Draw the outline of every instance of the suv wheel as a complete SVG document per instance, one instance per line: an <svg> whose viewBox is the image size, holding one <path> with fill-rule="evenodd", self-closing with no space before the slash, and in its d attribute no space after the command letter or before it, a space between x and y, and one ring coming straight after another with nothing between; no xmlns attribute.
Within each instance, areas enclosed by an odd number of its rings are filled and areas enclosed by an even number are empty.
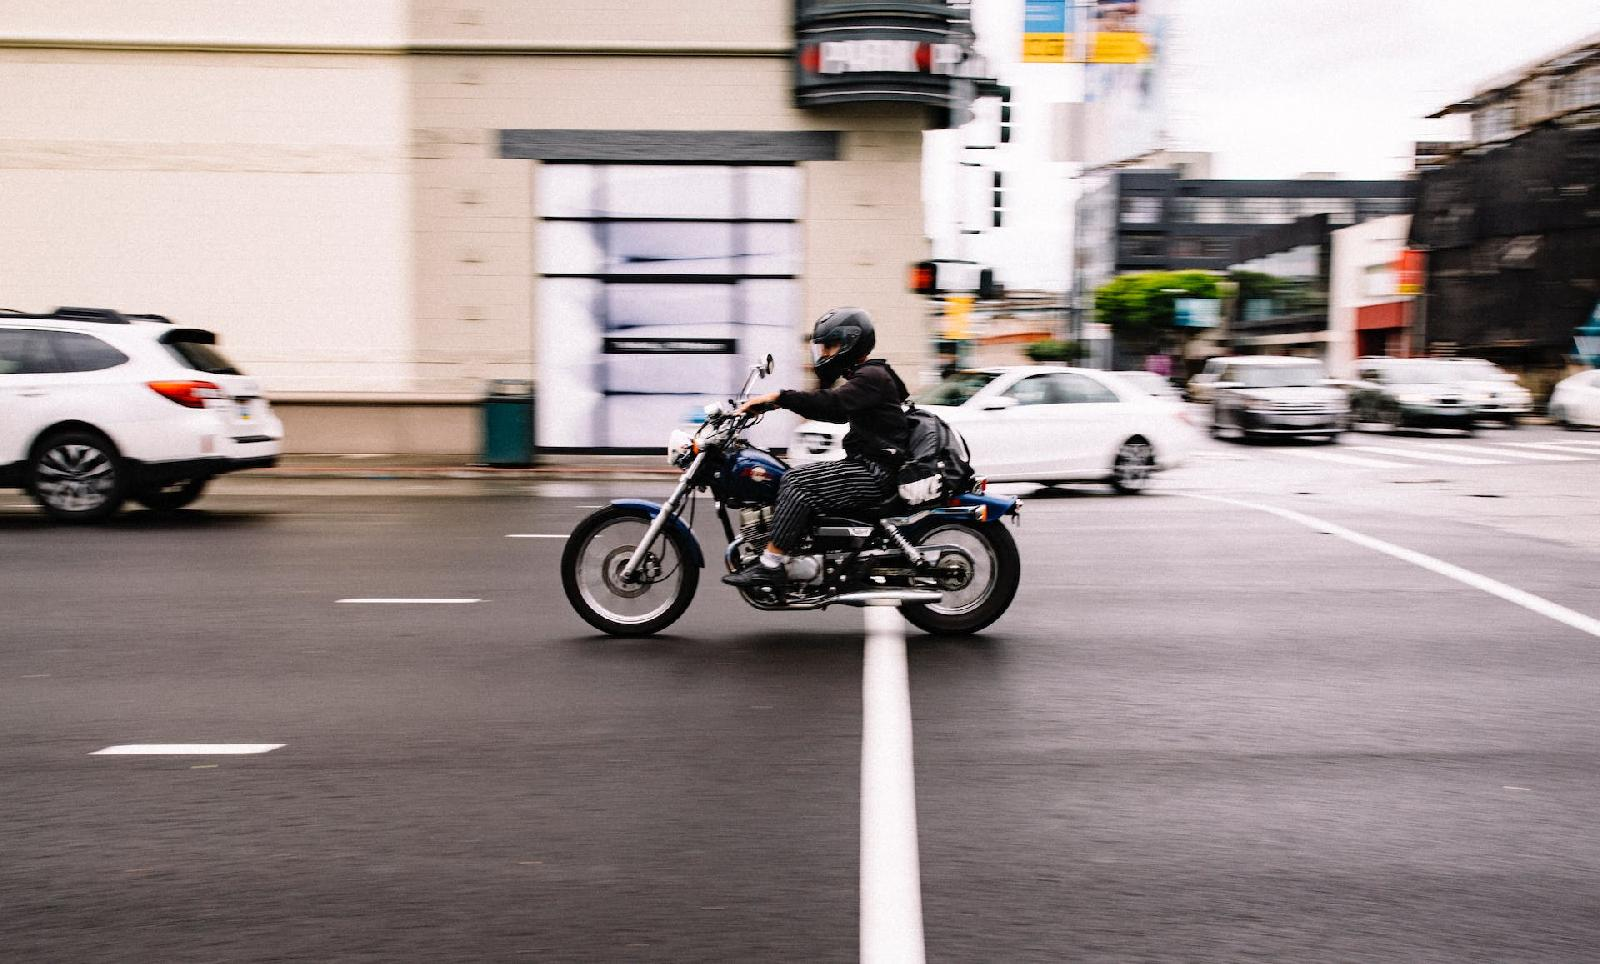
<svg viewBox="0 0 1600 964"><path fill-rule="evenodd" d="M27 487L33 498L50 517L60 522L79 523L100 521L115 513L125 499L121 468L115 448L103 436L85 431L73 431L51 436L36 448L27 468Z"/></svg>
<svg viewBox="0 0 1600 964"><path fill-rule="evenodd" d="M199 499L203 493L209 479L202 477L182 480L164 485L133 492L133 498L143 506L154 511L167 512L184 508Z"/></svg>

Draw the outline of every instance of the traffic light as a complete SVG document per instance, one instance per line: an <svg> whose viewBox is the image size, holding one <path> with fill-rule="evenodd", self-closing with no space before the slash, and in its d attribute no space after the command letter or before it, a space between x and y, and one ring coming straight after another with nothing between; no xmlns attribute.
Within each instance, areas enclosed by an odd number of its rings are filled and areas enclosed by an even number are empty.
<svg viewBox="0 0 1600 964"><path fill-rule="evenodd" d="M1004 90L1000 106L998 142L1002 144L1011 143L1011 129L1012 107L1009 87Z"/></svg>
<svg viewBox="0 0 1600 964"><path fill-rule="evenodd" d="M937 293L938 289L937 280L937 265L931 261L921 261L911 265L909 272L909 287L912 292L921 295L929 295Z"/></svg>
<svg viewBox="0 0 1600 964"><path fill-rule="evenodd" d="M992 268L982 268L979 273L977 295L980 300L999 300L1005 298L1005 290L1003 285L997 281Z"/></svg>
<svg viewBox="0 0 1600 964"><path fill-rule="evenodd" d="M1003 226L1004 191L1003 174L997 170L992 172L992 226L998 228Z"/></svg>

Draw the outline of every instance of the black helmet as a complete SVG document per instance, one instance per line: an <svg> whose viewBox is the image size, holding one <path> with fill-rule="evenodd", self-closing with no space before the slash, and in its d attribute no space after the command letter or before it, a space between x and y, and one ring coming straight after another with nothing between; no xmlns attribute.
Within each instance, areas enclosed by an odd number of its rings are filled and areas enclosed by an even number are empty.
<svg viewBox="0 0 1600 964"><path fill-rule="evenodd" d="M875 329L870 316L864 309L853 307L838 307L827 312L815 322L811 340L813 347L813 366L823 386L829 385L867 359L875 344ZM825 345L839 345L838 351L830 357L820 357L819 347Z"/></svg>

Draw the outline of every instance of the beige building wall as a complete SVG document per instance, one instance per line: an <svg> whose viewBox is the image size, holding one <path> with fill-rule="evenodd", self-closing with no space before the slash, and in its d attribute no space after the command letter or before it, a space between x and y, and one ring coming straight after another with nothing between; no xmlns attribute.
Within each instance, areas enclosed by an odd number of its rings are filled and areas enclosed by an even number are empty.
<svg viewBox="0 0 1600 964"><path fill-rule="evenodd" d="M0 238L0 306L40 311L61 304L106 305L160 313L220 331L225 349L262 380L287 415L291 451L476 451L473 405L487 378L530 378L537 370L535 162L499 156L502 129L839 131L838 160L805 162L803 316L792 319L797 334L829 306L857 303L879 318L884 352L912 379L928 358L926 306L906 289L906 265L927 256L920 195L923 108L901 103L801 111L792 105L791 0L613 2L609 0L311 0L221 5L201 0L96 0L75 4L10 0L0 14L0 187L10 223Z"/></svg>
<svg viewBox="0 0 1600 964"><path fill-rule="evenodd" d="M405 59L392 55L272 52L280 43L311 41L306 25L325 15L329 33L340 42L392 43L401 23L398 3L288 2L263 15L232 5L134 2L71 4L11 2L0 18L0 188L8 228L0 234L0 306L35 311L72 303L156 312L219 331L225 348L274 392L381 392L407 389L413 375L408 90ZM259 48L209 53L189 48L194 41L219 36Z"/></svg>

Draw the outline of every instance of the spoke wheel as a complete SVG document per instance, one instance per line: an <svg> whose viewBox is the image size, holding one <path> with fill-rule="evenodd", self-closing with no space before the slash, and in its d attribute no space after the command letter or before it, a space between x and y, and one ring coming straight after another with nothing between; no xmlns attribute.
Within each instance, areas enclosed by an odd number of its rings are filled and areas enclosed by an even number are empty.
<svg viewBox="0 0 1600 964"><path fill-rule="evenodd" d="M29 464L28 489L34 499L49 516L61 522L95 522L107 518L120 507L125 498L120 467L114 447L102 437L86 432L71 432L52 437L39 446Z"/></svg>
<svg viewBox="0 0 1600 964"><path fill-rule="evenodd" d="M604 632L619 636L652 635L676 621L688 607L697 588L699 571L692 561L686 537L673 525L665 526L632 580L622 574L653 519L642 509L613 506L592 514L568 538L561 565L563 586L570 604L587 623Z"/></svg>
<svg viewBox="0 0 1600 964"><path fill-rule="evenodd" d="M192 504L200 498L209 480L204 477L173 482L166 485L144 489L134 493L133 498L142 505L154 511L163 512L174 511Z"/></svg>
<svg viewBox="0 0 1600 964"><path fill-rule="evenodd" d="M1154 449L1148 442L1137 436L1124 442L1115 455L1112 468L1111 485L1118 493L1128 495L1141 493L1148 488L1155 466Z"/></svg>
<svg viewBox="0 0 1600 964"><path fill-rule="evenodd" d="M1020 581L1020 559L1013 539L1001 522L975 523L963 522L935 523L913 535L912 541L919 545L947 545L959 548L972 560L971 577L962 588L947 590L940 603L914 604L903 607L905 618L914 625L934 635L965 635L977 632L991 624L1003 614L1014 598ZM956 566L946 572L954 577Z"/></svg>

